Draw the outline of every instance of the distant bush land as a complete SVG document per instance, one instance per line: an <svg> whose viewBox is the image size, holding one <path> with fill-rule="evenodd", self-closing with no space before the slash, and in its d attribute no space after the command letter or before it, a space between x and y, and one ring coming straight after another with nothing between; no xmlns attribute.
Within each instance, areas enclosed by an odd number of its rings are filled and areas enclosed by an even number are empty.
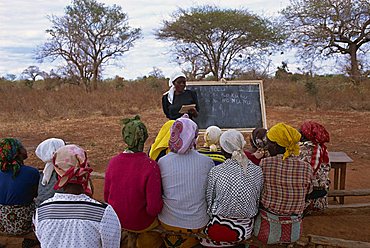
<svg viewBox="0 0 370 248"><path fill-rule="evenodd" d="M0 118L7 121L15 120L38 119L87 117L92 115L111 116L122 116L126 114L133 114L152 109L161 109L161 96L167 89L167 80L150 77L138 80L128 81L118 78L104 81L100 83L98 90L88 93L81 87L73 84L62 83L55 81L48 81L40 80L35 82L33 88L28 87L24 82L18 81L12 82L4 80L0 81L0 103L1 107ZM275 106L290 107L305 110L345 110L370 111L370 80L364 81L360 84L355 84L343 76L297 77L293 75L291 77L276 79L264 79L264 92L266 107Z"/></svg>

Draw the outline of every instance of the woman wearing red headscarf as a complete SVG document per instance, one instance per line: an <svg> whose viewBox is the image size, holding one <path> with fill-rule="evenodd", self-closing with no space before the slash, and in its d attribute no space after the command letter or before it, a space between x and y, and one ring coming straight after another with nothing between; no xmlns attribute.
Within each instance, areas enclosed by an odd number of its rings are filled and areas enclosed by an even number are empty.
<svg viewBox="0 0 370 248"><path fill-rule="evenodd" d="M314 176L312 181L313 187L313 192L309 196L307 200L307 205L306 212L313 211L317 211L324 210L328 205L327 197L327 193L329 189L330 181L329 177L330 167L328 152L325 143L330 141L330 136L325 127L318 123L313 121L306 121L301 125L300 130L302 137L301 136L300 155L301 159L311 164L313 171Z"/></svg>
<svg viewBox="0 0 370 248"><path fill-rule="evenodd" d="M35 229L35 233L43 248L62 247L97 248L116 248L120 247L121 227L118 217L112 206L108 204L104 204L93 199L89 196L92 192L91 185L89 180L92 169L89 165L89 163L86 151L77 145L72 144L63 146L56 150L53 156L53 165L59 179L53 188L57 190L63 187L63 193L55 193L53 197L46 200L37 208L33 221Z"/></svg>

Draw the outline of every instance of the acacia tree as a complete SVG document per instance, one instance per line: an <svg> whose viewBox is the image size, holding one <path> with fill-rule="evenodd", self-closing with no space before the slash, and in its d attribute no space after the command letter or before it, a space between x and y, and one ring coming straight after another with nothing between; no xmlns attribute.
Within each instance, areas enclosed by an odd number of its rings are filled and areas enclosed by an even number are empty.
<svg viewBox="0 0 370 248"><path fill-rule="evenodd" d="M21 74L22 78L26 79L30 79L34 82L35 82L37 77L39 76L43 77L44 72L39 69L39 67L35 66L30 66L24 70L23 71Z"/></svg>
<svg viewBox="0 0 370 248"><path fill-rule="evenodd" d="M183 71L189 80L199 80L205 78L205 76L211 72L208 64L202 53L201 53L197 47L191 44L187 44L179 43L173 47L172 51L176 56L175 62L176 62L183 67Z"/></svg>
<svg viewBox="0 0 370 248"><path fill-rule="evenodd" d="M126 14L122 12L122 7L115 5L107 6L94 0L74 0L71 5L66 7L64 16L58 17L53 15L49 18L52 23L52 28L45 31L51 36L44 45L39 48L38 55L38 59L50 58L54 59L61 58L66 61L69 67L74 67L73 71L77 71L81 81L85 86L87 90L91 90L91 85L96 89L99 75L102 69L102 65L111 59L121 56L133 46L134 41L141 37L141 30L138 28L131 28L128 24Z"/></svg>
<svg viewBox="0 0 370 248"><path fill-rule="evenodd" d="M315 58L321 55L325 57L336 54L342 54L349 55L350 59L350 74L355 81L359 81L361 74L358 57L362 48L363 52L368 51L370 39L370 0L291 0L289 6L282 11L283 17L287 27L290 32L292 43L300 50L300 55L308 56Z"/></svg>
<svg viewBox="0 0 370 248"><path fill-rule="evenodd" d="M35 82L37 77L40 77L45 78L45 77L47 73L41 70L40 70L38 66L30 66L24 70L23 71L21 74L21 77L26 80L26 85L32 88Z"/></svg>
<svg viewBox="0 0 370 248"><path fill-rule="evenodd" d="M269 21L252 14L245 10L220 9L213 6L203 6L187 9L178 9L173 15L173 20L163 22L163 27L156 32L156 38L170 41L174 43L176 57L180 57L186 61L192 63L191 59L196 59L204 69L209 70L213 75L216 80L224 77L232 65L236 57L240 54L248 54L251 50L258 51L277 43L281 40L280 33L273 27ZM188 46L188 50L183 49Z"/></svg>

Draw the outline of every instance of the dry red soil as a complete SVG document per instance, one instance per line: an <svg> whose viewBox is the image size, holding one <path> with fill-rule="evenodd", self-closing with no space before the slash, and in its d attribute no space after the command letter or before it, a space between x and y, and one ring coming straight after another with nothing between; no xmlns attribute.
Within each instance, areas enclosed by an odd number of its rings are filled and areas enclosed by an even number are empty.
<svg viewBox="0 0 370 248"><path fill-rule="evenodd" d="M54 119L46 121L32 120L26 120L15 123L2 120L0 124L0 137L18 137L28 150L29 156L25 163L42 169L43 163L35 157L34 152L37 145L46 138L55 137L61 138L68 142L77 144L87 150L91 166L98 172L103 172L110 158L121 151L124 147L121 136L120 117L91 116L83 119ZM269 127L279 122L285 122L297 128L304 120L314 120L324 125L331 134L331 140L327 147L331 151L344 151L355 161L347 166L347 178L346 189L370 189L370 126L370 112L320 111L306 111L288 108L275 108L267 108L267 123ZM345 239L370 242L370 208L362 208L360 209L330 210L304 218L304 227L303 234L313 234ZM166 120L159 108L148 112L141 113L141 118L146 124L150 135L146 145L147 150L161 126ZM95 188L95 198L102 200L102 192L103 180L97 178L94 182ZM345 197L345 203L365 203L370 202L370 197ZM17 241L10 239L0 239L0 243L7 243L9 247L19 247ZM332 199L331 204L336 204Z"/></svg>

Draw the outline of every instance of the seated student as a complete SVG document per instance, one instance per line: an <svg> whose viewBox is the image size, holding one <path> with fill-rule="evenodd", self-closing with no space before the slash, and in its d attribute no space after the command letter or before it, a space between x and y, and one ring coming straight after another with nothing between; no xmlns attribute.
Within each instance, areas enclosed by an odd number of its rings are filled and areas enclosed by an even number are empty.
<svg viewBox="0 0 370 248"><path fill-rule="evenodd" d="M222 133L222 131L219 127L215 126L211 126L207 128L205 133L204 134L204 140L205 142L202 148L197 149L199 153L203 154L209 157L214 161L215 165L219 165L225 161L225 157L220 148L217 146L219 142L220 137Z"/></svg>
<svg viewBox="0 0 370 248"><path fill-rule="evenodd" d="M55 153L53 158L53 162L58 178L55 189L64 188L64 193L57 193L51 198L45 201L37 208L34 218L35 233L43 248L61 247L98 248L116 248L120 247L121 226L118 218L112 206L98 202L87 195L91 193L91 187L89 184L89 178L92 170L89 166L86 152L81 148L75 145L67 145L58 149Z"/></svg>
<svg viewBox="0 0 370 248"><path fill-rule="evenodd" d="M226 247L233 246L242 241L250 238L253 230L254 218L258 212L259 201L263 183L262 169L258 166L250 162L244 153L243 149L246 142L243 136L239 131L233 130L228 130L221 135L220 142L221 148L227 159L224 163L212 168L208 175L207 197L208 211L207 211L211 218L204 231L210 239L203 239L201 244L206 247Z"/></svg>
<svg viewBox="0 0 370 248"><path fill-rule="evenodd" d="M169 146L171 150L168 154L160 159L158 163L161 171L164 204L161 212L158 217L163 228L169 231L181 232L188 234L200 233L208 222L206 196L205 196L208 172L215 165L210 158L200 154L194 148L198 132L198 128L196 123L184 115L184 117L177 119L171 128L171 137L169 142ZM164 239L166 247L192 247L198 244L198 240L192 237L184 235L166 235Z"/></svg>
<svg viewBox="0 0 370 248"><path fill-rule="evenodd" d="M122 228L132 232L138 233L136 247L160 247L163 243L159 233L155 232L147 232L159 225L157 217L163 206L161 186L161 177L158 165L155 161L149 158L143 151L145 142L148 137L146 126L140 120L139 115L133 118L124 120L124 126L122 130L123 139L127 146L126 150L112 158L109 162L105 175L104 196L104 200L113 206L119 217Z"/></svg>
<svg viewBox="0 0 370 248"><path fill-rule="evenodd" d="M310 121L306 121L301 125L300 130L301 135L300 158L304 161L310 164L313 170L313 179L312 183L313 187L313 191L307 199L307 205L306 212L315 211L320 211L326 209L328 206L327 193L329 189L330 183L329 175L330 171L330 165L328 152L325 143L330 141L330 136L325 127L320 124L316 122Z"/></svg>
<svg viewBox="0 0 370 248"><path fill-rule="evenodd" d="M298 240L302 231L302 215L305 209L305 201L306 197L312 190L311 184L312 176L312 169L310 165L296 157L299 153L299 147L298 143L301 137L300 133L292 127L284 123L278 123L272 127L267 133L267 148L271 156L261 160L260 165L262 169L264 178L264 182L261 200L261 207L256 219L254 230L254 235L261 241L268 244L287 243L291 243Z"/></svg>
<svg viewBox="0 0 370 248"><path fill-rule="evenodd" d="M170 129L172 125L174 122L174 120L169 120L162 126L157 136L156 137L154 142L150 148L149 153L149 157L154 160L158 162L159 159L164 156L170 151L168 143L170 138Z"/></svg>
<svg viewBox="0 0 370 248"><path fill-rule="evenodd" d="M186 77L184 73L180 72L176 72L170 77L169 84L170 88L168 92L164 93L162 99L162 105L163 111L168 119L173 120L179 118L184 114L179 112L183 105L195 104L195 107L191 108L187 113L191 119L198 116L199 106L196 91L186 90Z"/></svg>
<svg viewBox="0 0 370 248"><path fill-rule="evenodd" d="M0 140L0 190L0 233L15 235L21 235L32 231L32 219L35 209L34 199L37 195L37 189L40 176L38 170L32 167L24 165L24 160L27 159L27 152L19 140L12 138L5 138Z"/></svg>
<svg viewBox="0 0 370 248"><path fill-rule="evenodd" d="M53 187L57 181L57 175L54 169L54 166L52 162L53 156L56 150L65 145L65 142L61 139L53 138L49 138L40 143L37 147L35 151L36 156L45 163L46 163L42 173L40 179L38 187L38 195L36 199L36 206L38 206L44 201L54 196L55 191Z"/></svg>
<svg viewBox="0 0 370 248"><path fill-rule="evenodd" d="M256 128L252 131L250 139L251 148L249 150L245 150L245 153L249 160L250 159L254 164L259 165L261 160L261 159L268 156L268 152L266 148L266 144L267 140L266 137L267 129L263 128Z"/></svg>

